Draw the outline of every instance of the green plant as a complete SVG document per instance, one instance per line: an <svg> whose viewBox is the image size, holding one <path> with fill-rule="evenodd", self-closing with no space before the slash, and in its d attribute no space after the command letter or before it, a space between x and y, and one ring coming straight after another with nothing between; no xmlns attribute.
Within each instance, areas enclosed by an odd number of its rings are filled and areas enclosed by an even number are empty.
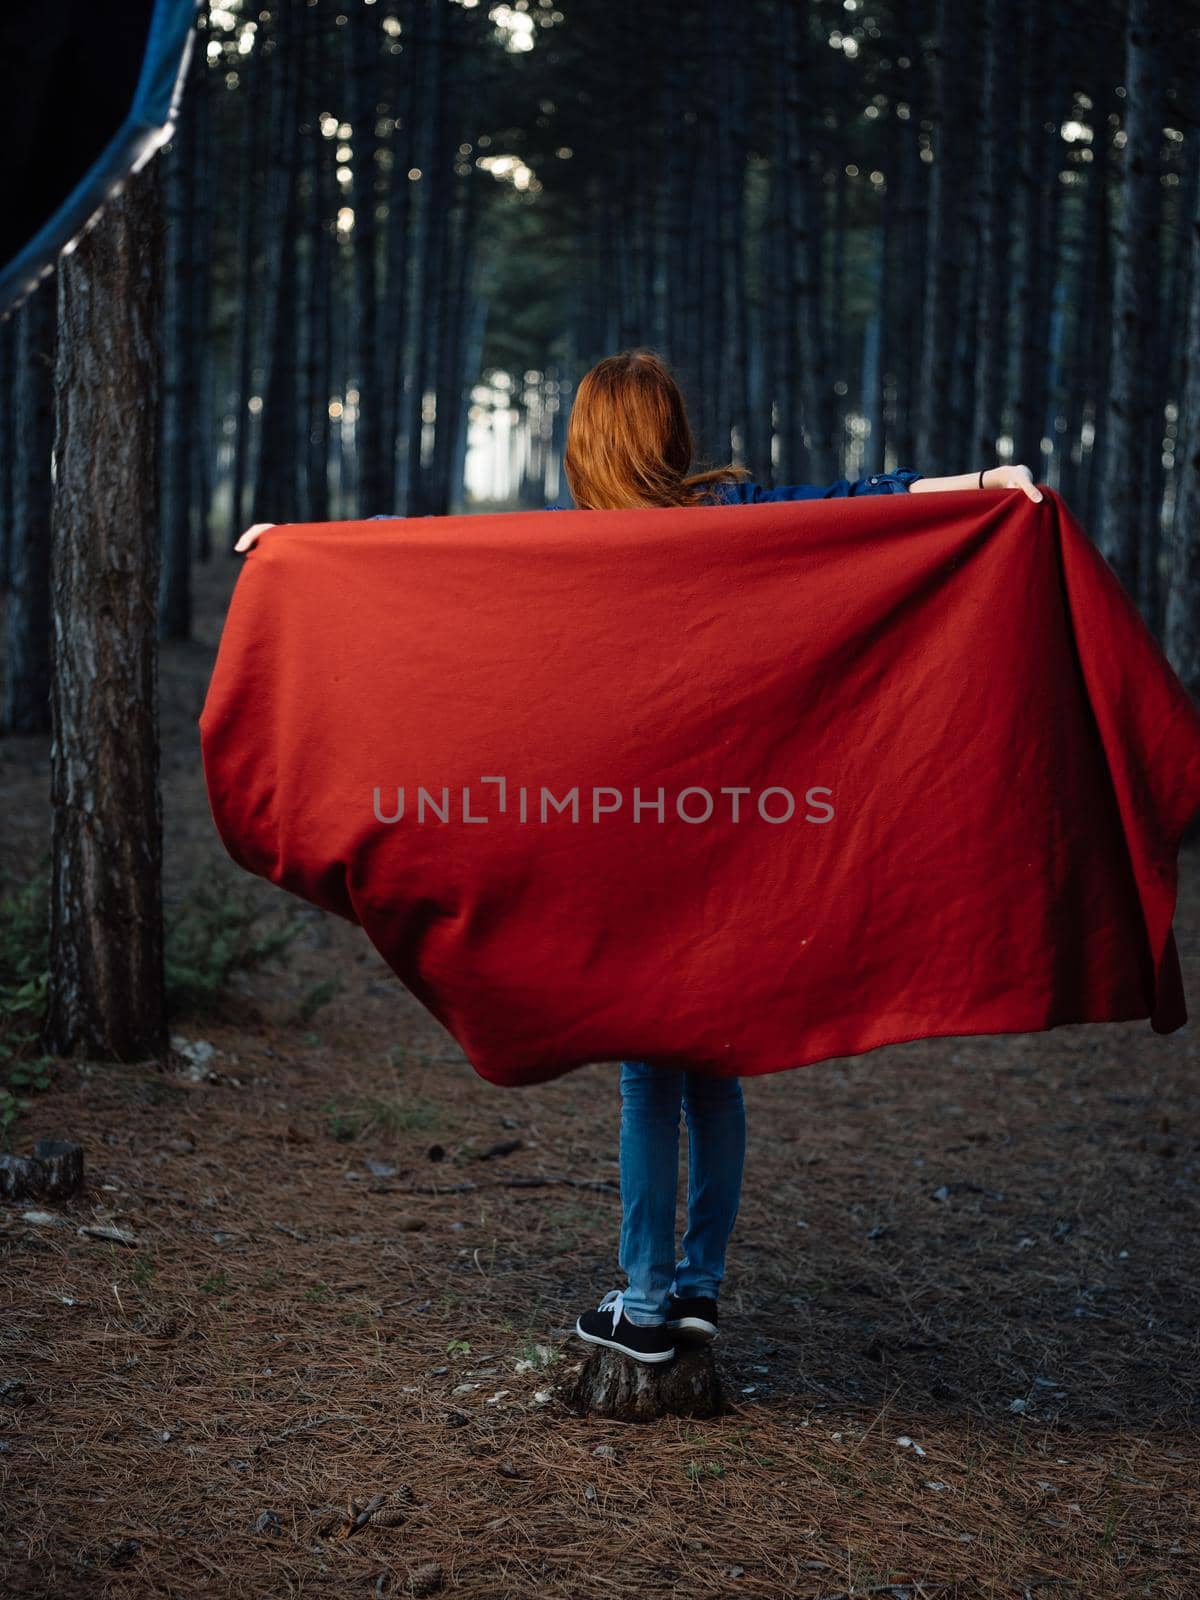
<svg viewBox="0 0 1200 1600"><path fill-rule="evenodd" d="M324 1107L327 1130L332 1138L340 1142L352 1142L363 1128L364 1120L361 1111L344 1107L335 1102L331 1102Z"/></svg>
<svg viewBox="0 0 1200 1600"><path fill-rule="evenodd" d="M230 976L262 965L285 950L300 932L300 923L294 919L283 925L276 923L261 928L264 912L260 901L251 888L236 893L201 882L192 885L186 895L186 909L177 917L167 918L165 953L167 1002L169 1013L219 1013L227 998Z"/></svg>
<svg viewBox="0 0 1200 1600"><path fill-rule="evenodd" d="M201 1291L207 1293L224 1293L233 1287L232 1282L226 1272L220 1271L202 1281L199 1286Z"/></svg>
<svg viewBox="0 0 1200 1600"><path fill-rule="evenodd" d="M143 1254L136 1259L132 1273L133 1283L140 1288L144 1288L153 1278L157 1271L153 1257Z"/></svg>
<svg viewBox="0 0 1200 1600"><path fill-rule="evenodd" d="M535 1369L542 1370L560 1359L559 1354L547 1345L530 1335L524 1341L519 1348L518 1359L529 1361Z"/></svg>
<svg viewBox="0 0 1200 1600"><path fill-rule="evenodd" d="M30 1103L26 1095L49 1088L52 1057L38 1053L48 990L48 872L43 868L26 882L0 896L0 1134L6 1143L14 1125Z"/></svg>
<svg viewBox="0 0 1200 1600"><path fill-rule="evenodd" d="M446 1353L453 1359L469 1354L471 1349L469 1341L458 1339L452 1339L446 1347Z"/></svg>
<svg viewBox="0 0 1200 1600"><path fill-rule="evenodd" d="M368 1112L370 1125L390 1134L437 1131L444 1125L444 1113L437 1104L427 1101L369 1101L364 1109Z"/></svg>
<svg viewBox="0 0 1200 1600"><path fill-rule="evenodd" d="M341 987L339 980L332 978L313 984L306 992L296 1008L295 1019L299 1024L308 1023L319 1009L331 1001Z"/></svg>
<svg viewBox="0 0 1200 1600"><path fill-rule="evenodd" d="M333 1101L324 1107L327 1129L331 1136L341 1142L351 1142L370 1130L394 1136L404 1133L423 1133L439 1130L444 1124L444 1112L436 1104L428 1101L366 1100L349 1106Z"/></svg>

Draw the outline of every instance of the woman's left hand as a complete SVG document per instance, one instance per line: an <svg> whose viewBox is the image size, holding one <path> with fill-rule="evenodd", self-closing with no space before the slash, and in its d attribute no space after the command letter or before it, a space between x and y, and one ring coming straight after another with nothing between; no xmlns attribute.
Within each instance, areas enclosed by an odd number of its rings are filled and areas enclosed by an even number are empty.
<svg viewBox="0 0 1200 1600"><path fill-rule="evenodd" d="M262 523L253 525L240 536L233 548L236 553L245 553L252 549L262 532L277 525L270 523Z"/></svg>
<svg viewBox="0 0 1200 1600"><path fill-rule="evenodd" d="M983 487L991 489L1002 488L1021 488L1032 501L1041 502L1044 497L1035 483L1031 469L1024 465L1004 465L985 470L983 474Z"/></svg>

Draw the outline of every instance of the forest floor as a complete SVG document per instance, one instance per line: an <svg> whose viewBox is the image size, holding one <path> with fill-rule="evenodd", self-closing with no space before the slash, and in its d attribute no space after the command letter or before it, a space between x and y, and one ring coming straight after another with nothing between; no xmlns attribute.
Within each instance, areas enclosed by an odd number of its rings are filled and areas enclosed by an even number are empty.
<svg viewBox="0 0 1200 1600"><path fill-rule="evenodd" d="M359 931L238 872L216 839L202 786L196 726L233 567L202 572L199 640L163 649L168 920L198 916L191 958L212 975L231 936L245 949L220 1003L196 1001L172 1023L181 1048L160 1068L62 1062L12 1133L15 1149L52 1134L86 1147L87 1191L47 1223L25 1221L26 1203L0 1208L5 1303L0 1316L0 1592L17 1597L383 1595L435 1592L490 1600L742 1596L763 1600L880 1595L909 1600L1146 1596L1192 1600L1200 1593L1200 1114L1195 1027L1161 1038L1145 1022L908 1044L745 1082L750 1148L743 1204L730 1252L717 1354L731 1409L718 1419L623 1425L571 1416L546 1394L583 1348L569 1331L578 1312L616 1285L618 1088L611 1063L524 1091L492 1088L391 976ZM20 878L45 857L48 740L0 746L1 867ZM1200 1005L1200 854L1185 851L1177 933L1193 1006ZM128 1245L78 1233L81 1224L124 1230ZM271 929L291 932L288 947L266 957Z"/></svg>

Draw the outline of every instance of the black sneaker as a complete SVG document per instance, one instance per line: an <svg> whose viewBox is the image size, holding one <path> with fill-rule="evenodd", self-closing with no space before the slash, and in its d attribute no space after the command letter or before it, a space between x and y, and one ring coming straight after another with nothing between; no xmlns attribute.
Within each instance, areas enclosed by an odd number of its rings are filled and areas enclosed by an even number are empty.
<svg viewBox="0 0 1200 1600"><path fill-rule="evenodd" d="M718 1333L718 1312L716 1300L708 1297L678 1297L671 1295L668 1306L667 1328L684 1336L709 1342L716 1338Z"/></svg>
<svg viewBox="0 0 1200 1600"><path fill-rule="evenodd" d="M671 1334L666 1324L640 1325L630 1322L623 1312L623 1291L611 1290L604 1297L597 1309L584 1311L577 1320L575 1331L585 1341L611 1348L643 1363L660 1363L672 1360L676 1352Z"/></svg>

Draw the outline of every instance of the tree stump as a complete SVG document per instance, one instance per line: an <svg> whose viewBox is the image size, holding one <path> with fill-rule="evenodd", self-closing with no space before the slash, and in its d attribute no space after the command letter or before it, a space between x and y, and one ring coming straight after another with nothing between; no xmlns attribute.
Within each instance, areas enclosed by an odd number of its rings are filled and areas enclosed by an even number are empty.
<svg viewBox="0 0 1200 1600"><path fill-rule="evenodd" d="M586 1360L564 1373L556 1387L559 1400L573 1411L629 1422L648 1422L665 1415L711 1417L725 1409L723 1390L710 1346L680 1346L676 1358L669 1363L647 1364L598 1345Z"/></svg>
<svg viewBox="0 0 1200 1600"><path fill-rule="evenodd" d="M36 1143L31 1157L0 1156L0 1197L7 1199L65 1199L76 1193L83 1183L83 1153L80 1144L66 1141L43 1140Z"/></svg>
<svg viewBox="0 0 1200 1600"><path fill-rule="evenodd" d="M56 1140L40 1140L34 1144L33 1158L41 1170L41 1197L49 1199L63 1199L75 1194L83 1185L83 1151L79 1143Z"/></svg>

